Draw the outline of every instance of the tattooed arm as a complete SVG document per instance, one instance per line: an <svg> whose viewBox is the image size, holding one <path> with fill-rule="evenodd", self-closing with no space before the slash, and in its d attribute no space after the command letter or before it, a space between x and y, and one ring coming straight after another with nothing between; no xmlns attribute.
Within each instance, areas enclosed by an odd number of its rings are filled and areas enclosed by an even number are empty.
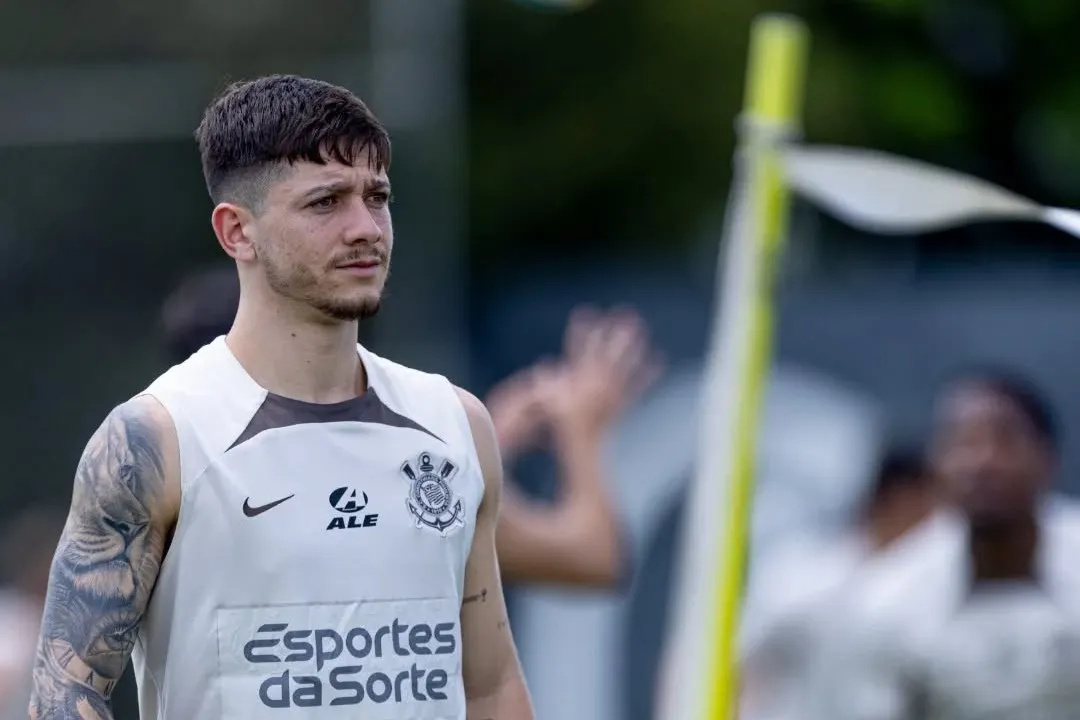
<svg viewBox="0 0 1080 720"><path fill-rule="evenodd" d="M177 442L171 418L157 401L144 395L114 409L89 441L76 471L71 509L53 561L34 671L30 713L31 720L104 720L112 717L108 700L125 667L150 598L179 505L179 464Z"/></svg>
<svg viewBox="0 0 1080 720"><path fill-rule="evenodd" d="M463 668L468 720L533 720L534 716L509 624L496 553L495 536L502 482L502 464L490 417L482 403L469 393L458 390L470 424L485 483L484 497L478 511L474 539L467 566L461 615Z"/></svg>

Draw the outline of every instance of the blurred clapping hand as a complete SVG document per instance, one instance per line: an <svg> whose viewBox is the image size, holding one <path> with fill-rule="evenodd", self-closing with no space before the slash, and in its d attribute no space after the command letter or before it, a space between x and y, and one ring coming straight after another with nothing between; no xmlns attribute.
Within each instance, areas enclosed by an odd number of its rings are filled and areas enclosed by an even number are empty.
<svg viewBox="0 0 1080 720"><path fill-rule="evenodd" d="M574 312L566 329L563 357L542 361L511 376L493 389L487 400L505 463L511 462L523 453L536 448L550 449L558 464L559 480L555 503L543 504L528 500L509 483L507 487L499 527L499 554L504 573L511 580L609 587L620 578L624 563L617 519L605 486L602 443L620 417L660 375L660 366L649 344L647 329L638 314L626 309L604 313L584 307Z"/></svg>
<svg viewBox="0 0 1080 720"><path fill-rule="evenodd" d="M520 371L497 385L488 396L487 401L504 460L508 461L529 450L539 447L547 439L557 440L560 435L571 434L593 441L600 441L622 415L659 376L661 366L650 348L646 326L637 314L628 310L618 310L604 314L589 307L574 311L566 330L563 357L539 362Z"/></svg>

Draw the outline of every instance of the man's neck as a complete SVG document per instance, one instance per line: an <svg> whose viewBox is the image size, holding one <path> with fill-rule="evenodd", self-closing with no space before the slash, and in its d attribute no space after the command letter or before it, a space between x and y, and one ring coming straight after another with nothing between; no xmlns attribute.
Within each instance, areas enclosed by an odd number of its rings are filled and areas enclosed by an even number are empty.
<svg viewBox="0 0 1080 720"><path fill-rule="evenodd" d="M871 510L866 519L864 533L872 551L876 552L886 549L928 518L933 513L935 506L931 499L918 503L910 503L901 507L888 507Z"/></svg>
<svg viewBox="0 0 1080 720"><path fill-rule="evenodd" d="M331 403L344 401L363 393L366 388L366 374L357 352L357 322L331 322L315 316L315 311L290 304L280 299L260 298L256 301L242 298L234 324L227 337L228 346L248 374L260 385L272 393L298 400L316 403Z"/></svg>
<svg viewBox="0 0 1080 720"><path fill-rule="evenodd" d="M1037 574L1036 555L1039 536L1038 522L1032 513L1008 522L981 525L976 523L971 526L969 544L974 580L981 581L1034 580Z"/></svg>

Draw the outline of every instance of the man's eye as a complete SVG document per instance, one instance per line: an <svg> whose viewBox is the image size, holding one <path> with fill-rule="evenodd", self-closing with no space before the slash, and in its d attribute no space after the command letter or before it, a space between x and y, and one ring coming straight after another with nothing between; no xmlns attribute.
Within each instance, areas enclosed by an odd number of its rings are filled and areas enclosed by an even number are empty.
<svg viewBox="0 0 1080 720"><path fill-rule="evenodd" d="M389 204L392 200L392 195L388 192L376 192L369 195L369 201L374 204L380 206Z"/></svg>
<svg viewBox="0 0 1080 720"><path fill-rule="evenodd" d="M337 205L338 199L334 196L327 196L318 199L309 204L309 207L316 209L329 209Z"/></svg>

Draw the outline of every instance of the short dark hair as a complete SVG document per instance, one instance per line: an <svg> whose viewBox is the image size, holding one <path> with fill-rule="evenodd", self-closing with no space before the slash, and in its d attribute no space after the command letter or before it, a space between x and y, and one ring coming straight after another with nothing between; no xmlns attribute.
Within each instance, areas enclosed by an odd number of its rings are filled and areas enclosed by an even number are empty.
<svg viewBox="0 0 1080 720"><path fill-rule="evenodd" d="M1059 449L1060 432L1056 415L1049 401L1033 382L1015 371L988 365L965 367L952 375L950 384L954 386L963 384L986 390L1010 402L1024 416L1039 439L1045 443L1050 450L1055 452Z"/></svg>
<svg viewBox="0 0 1080 720"><path fill-rule="evenodd" d="M239 304L240 288L236 268L230 264L212 266L187 275L165 301L162 311L162 322L166 350L172 363L182 362L195 352L219 336L227 333L232 325Z"/></svg>
<svg viewBox="0 0 1080 720"><path fill-rule="evenodd" d="M390 139L386 130L363 102L349 90L324 82L291 75L273 75L231 84L209 104L195 133L200 152L204 179L213 202L228 200L256 207L263 197L268 171L282 165L303 161L323 164L332 159L352 166L366 150L374 168L389 169L391 155Z"/></svg>
<svg viewBox="0 0 1080 720"><path fill-rule="evenodd" d="M921 485L930 482L930 472L922 451L913 445L897 443L887 447L879 460L870 493L872 499L878 499L896 489Z"/></svg>

